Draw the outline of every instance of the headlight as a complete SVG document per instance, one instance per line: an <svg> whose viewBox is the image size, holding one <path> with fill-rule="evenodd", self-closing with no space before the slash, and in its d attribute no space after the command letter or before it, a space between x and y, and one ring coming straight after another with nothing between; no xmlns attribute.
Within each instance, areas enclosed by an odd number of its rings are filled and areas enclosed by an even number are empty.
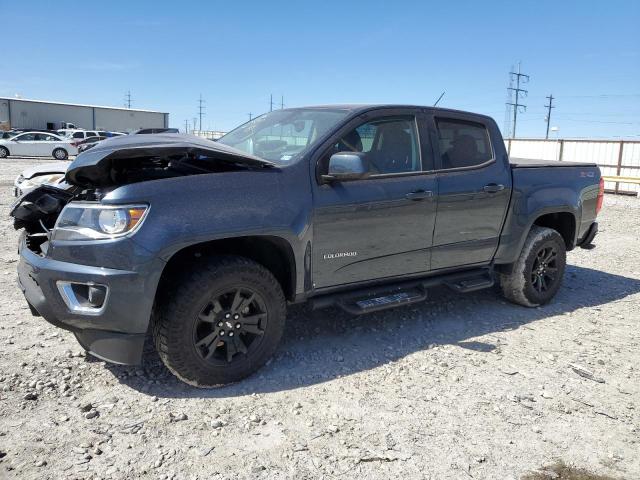
<svg viewBox="0 0 640 480"><path fill-rule="evenodd" d="M58 173L54 174L39 175L22 181L18 178L18 183L21 189L25 190L38 187L46 183L56 183L64 177L64 173Z"/></svg>
<svg viewBox="0 0 640 480"><path fill-rule="evenodd" d="M57 220L53 231L52 240L91 240L116 238L130 234L141 225L148 210L148 206L142 205L126 205L110 206L92 203L73 202L66 205Z"/></svg>

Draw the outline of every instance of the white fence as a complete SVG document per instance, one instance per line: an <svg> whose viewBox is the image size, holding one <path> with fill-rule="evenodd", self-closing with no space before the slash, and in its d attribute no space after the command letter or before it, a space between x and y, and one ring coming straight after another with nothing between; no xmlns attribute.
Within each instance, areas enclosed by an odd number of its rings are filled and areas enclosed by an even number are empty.
<svg viewBox="0 0 640 480"><path fill-rule="evenodd" d="M571 162L595 162L600 168L603 176L640 177L640 141L576 140L506 139L505 143L511 157L518 158L535 158L547 160L557 160ZM605 182L605 189L617 193L640 193L640 185L621 182Z"/></svg>
<svg viewBox="0 0 640 480"><path fill-rule="evenodd" d="M222 137L227 132L218 131L214 131L192 130L191 134L212 140L216 140Z"/></svg>

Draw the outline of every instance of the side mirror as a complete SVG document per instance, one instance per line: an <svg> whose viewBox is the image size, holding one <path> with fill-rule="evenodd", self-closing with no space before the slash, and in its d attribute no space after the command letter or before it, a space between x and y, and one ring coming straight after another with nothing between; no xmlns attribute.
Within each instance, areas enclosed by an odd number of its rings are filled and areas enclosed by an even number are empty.
<svg viewBox="0 0 640 480"><path fill-rule="evenodd" d="M330 157L328 171L328 175L322 175L322 180L328 183L334 182L359 180L366 178L369 174L368 166L364 158L364 154L360 152L340 152L334 154Z"/></svg>

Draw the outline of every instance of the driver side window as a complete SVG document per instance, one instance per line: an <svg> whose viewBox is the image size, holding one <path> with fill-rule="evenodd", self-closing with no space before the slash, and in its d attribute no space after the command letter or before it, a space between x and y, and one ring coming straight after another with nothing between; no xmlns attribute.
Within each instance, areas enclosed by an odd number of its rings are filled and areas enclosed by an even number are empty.
<svg viewBox="0 0 640 480"><path fill-rule="evenodd" d="M342 136L340 140L333 145L322 160L321 171L327 172L331 155L341 152L362 152L372 175L391 174L421 171L421 163L415 117L411 116L403 116L401 117L388 117L370 121L359 126Z"/></svg>

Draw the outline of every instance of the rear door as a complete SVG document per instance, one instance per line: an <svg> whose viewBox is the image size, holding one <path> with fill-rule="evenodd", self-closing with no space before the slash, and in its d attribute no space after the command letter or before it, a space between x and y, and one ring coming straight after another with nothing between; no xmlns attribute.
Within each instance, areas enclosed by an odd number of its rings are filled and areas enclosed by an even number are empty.
<svg viewBox="0 0 640 480"><path fill-rule="evenodd" d="M511 170L502 145L494 145L491 139L502 139L494 121L477 116L453 113L445 115L437 115L431 119L437 148L438 210L435 224L431 264L434 270L469 265L485 264L491 261L495 253L511 194Z"/></svg>
<svg viewBox="0 0 640 480"><path fill-rule="evenodd" d="M436 210L436 179L433 171L432 152L427 133L419 125L422 116L415 109L395 109L379 111L362 116L343 128L323 151L319 159L314 192L314 235L312 265L314 289L423 272L430 270L430 250ZM340 151L363 151L371 165L371 175L366 179L327 184L318 180L327 170L330 156Z"/></svg>

